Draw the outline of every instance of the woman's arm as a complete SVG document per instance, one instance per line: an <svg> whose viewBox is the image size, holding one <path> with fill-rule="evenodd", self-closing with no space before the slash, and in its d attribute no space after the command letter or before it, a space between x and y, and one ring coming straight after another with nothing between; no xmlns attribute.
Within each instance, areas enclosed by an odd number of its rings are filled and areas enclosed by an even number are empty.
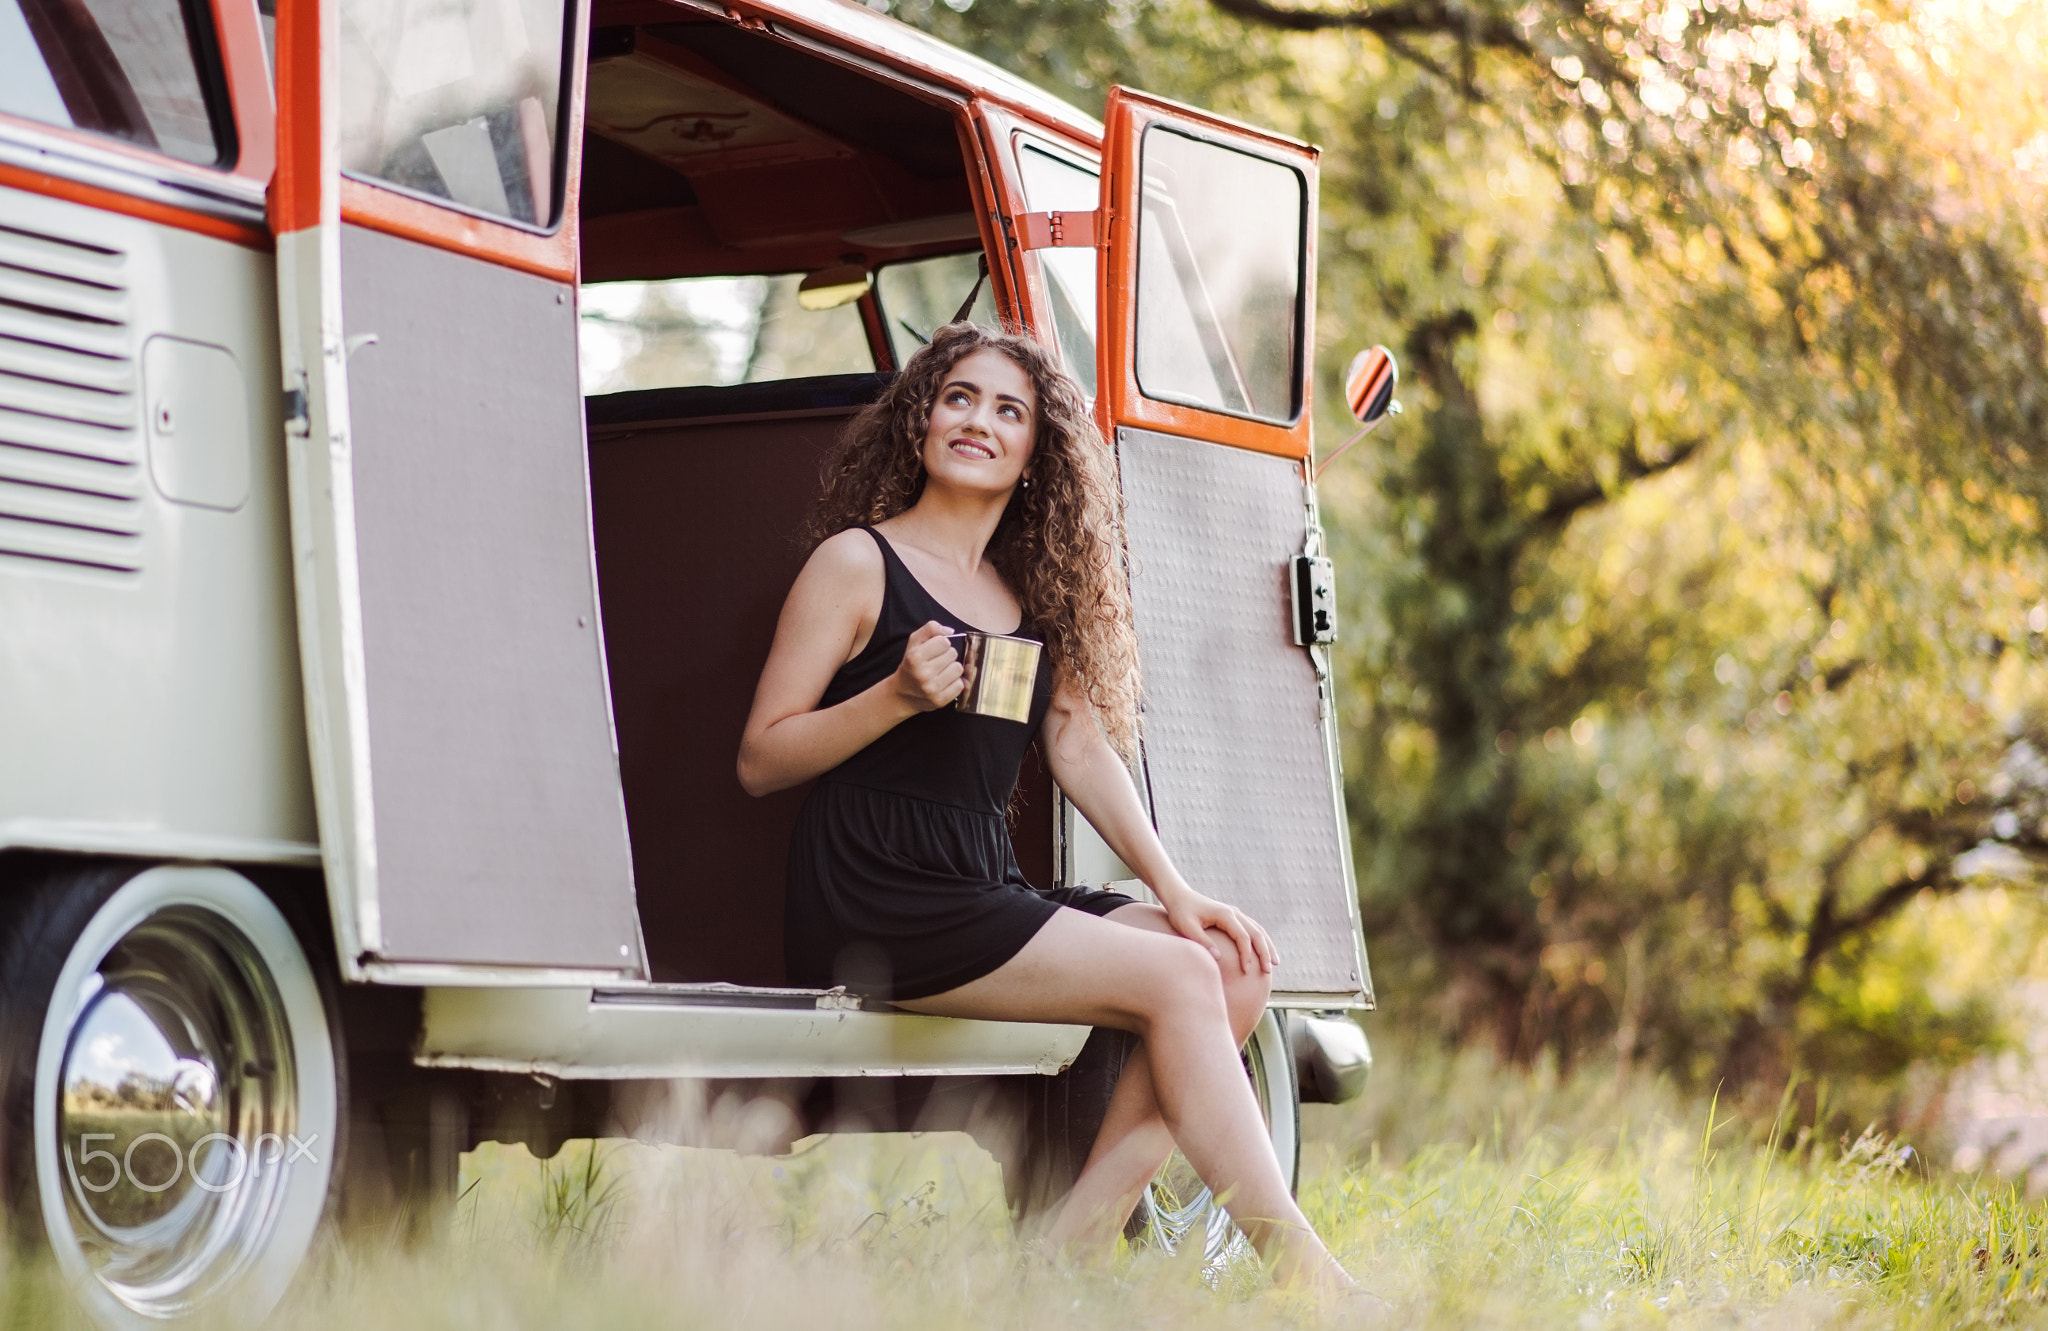
<svg viewBox="0 0 2048 1331"><path fill-rule="evenodd" d="M745 728L737 760L738 781L756 797L794 786L828 771L912 715L945 705L960 691L963 672L943 626L932 622L912 633L896 673L854 697L821 711L817 706L836 671L867 645L882 598L885 573L879 548L863 533L847 530L821 544L800 573L785 602Z"/></svg>
<svg viewBox="0 0 2048 1331"><path fill-rule="evenodd" d="M1060 686L1042 728L1043 747L1053 779L1114 852L1149 886L1178 933L1207 946L1205 929L1219 929L1236 941L1243 966L1271 971L1278 957L1265 930L1237 909L1196 892L1172 864L1149 819L1127 769L1103 733L1091 704L1069 686Z"/></svg>

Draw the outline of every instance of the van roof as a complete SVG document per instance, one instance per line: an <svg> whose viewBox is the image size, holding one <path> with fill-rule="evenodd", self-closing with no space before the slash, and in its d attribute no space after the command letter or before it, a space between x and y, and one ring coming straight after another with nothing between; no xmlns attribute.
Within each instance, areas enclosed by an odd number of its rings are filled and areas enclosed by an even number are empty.
<svg viewBox="0 0 2048 1331"><path fill-rule="evenodd" d="M962 95L988 99L1099 148L1104 127L1100 121L1050 93L996 65L853 0L746 0L720 6L705 4L688 6L722 10L744 21L752 19L878 59L908 73L936 83Z"/></svg>

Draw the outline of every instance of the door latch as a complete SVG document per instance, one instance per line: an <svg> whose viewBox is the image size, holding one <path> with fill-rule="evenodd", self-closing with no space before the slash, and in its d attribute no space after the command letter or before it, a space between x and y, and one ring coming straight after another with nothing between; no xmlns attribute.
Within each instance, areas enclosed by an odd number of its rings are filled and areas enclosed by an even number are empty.
<svg viewBox="0 0 2048 1331"><path fill-rule="evenodd" d="M1330 644L1337 640L1336 604L1334 582L1334 566L1328 558L1303 554L1294 557L1290 582L1295 643L1304 647Z"/></svg>
<svg viewBox="0 0 2048 1331"><path fill-rule="evenodd" d="M282 411L286 433L298 437L307 437L310 432L310 420L307 376L301 371L294 375L293 385L282 391Z"/></svg>

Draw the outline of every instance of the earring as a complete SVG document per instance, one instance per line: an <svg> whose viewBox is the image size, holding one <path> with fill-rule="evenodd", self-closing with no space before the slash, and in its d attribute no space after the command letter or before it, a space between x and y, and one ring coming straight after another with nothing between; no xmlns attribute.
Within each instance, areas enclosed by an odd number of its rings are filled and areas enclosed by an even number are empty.
<svg viewBox="0 0 2048 1331"><path fill-rule="evenodd" d="M1021 485L1024 488L1029 488L1032 483L1031 478L1027 475L1022 478Z"/></svg>

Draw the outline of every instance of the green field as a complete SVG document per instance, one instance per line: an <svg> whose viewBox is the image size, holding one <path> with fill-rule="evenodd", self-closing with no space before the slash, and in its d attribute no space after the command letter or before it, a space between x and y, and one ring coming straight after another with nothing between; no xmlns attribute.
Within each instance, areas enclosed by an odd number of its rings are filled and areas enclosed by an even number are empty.
<svg viewBox="0 0 2048 1331"><path fill-rule="evenodd" d="M1011 1236L993 1162L960 1135L812 1139L784 1158L755 1158L617 1142L573 1143L544 1165L517 1148L487 1147L466 1158L463 1196L446 1231L421 1250L370 1240L328 1247L275 1321L280 1327L704 1327L821 1328L1402 1326L1669 1327L1931 1327L2048 1324L2048 1211L1997 1182L1926 1167L1918 1151L1875 1135L1818 1140L1785 1123L1737 1121L1640 1078L1623 1088L1610 1067L1570 1076L1500 1069L1481 1056L1383 1051L1372 1089L1354 1106L1307 1109L1302 1196L1348 1266L1387 1302L1319 1305L1268 1288L1254 1267L1205 1273L1189 1261L1122 1252L1107 1269L1074 1269ZM12 1325L51 1325L51 1291L30 1273L16 1271L10 1301Z"/></svg>

